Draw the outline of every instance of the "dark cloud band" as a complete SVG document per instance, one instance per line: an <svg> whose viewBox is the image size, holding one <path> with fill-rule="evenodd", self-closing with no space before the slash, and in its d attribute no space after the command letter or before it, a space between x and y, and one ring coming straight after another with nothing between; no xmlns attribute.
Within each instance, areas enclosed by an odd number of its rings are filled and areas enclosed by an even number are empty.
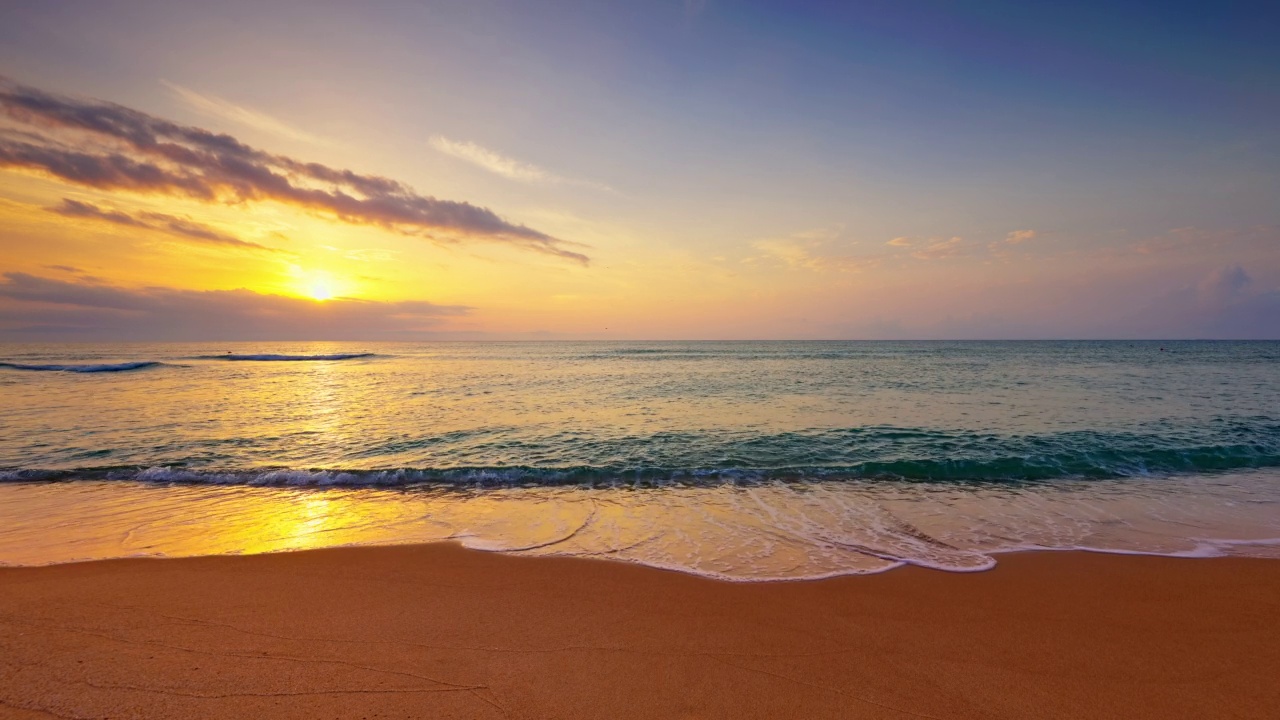
<svg viewBox="0 0 1280 720"><path fill-rule="evenodd" d="M340 298L321 303L305 299L257 293L245 289L200 291L164 287L126 288L84 280L68 281L15 272L0 274L0 327L9 326L9 334L21 334L33 327L58 329L63 334L82 333L87 339L134 340L227 340L282 339L307 340L350 339L388 340L413 338L436 329L444 318L469 314L471 307L416 301L385 302Z"/></svg>

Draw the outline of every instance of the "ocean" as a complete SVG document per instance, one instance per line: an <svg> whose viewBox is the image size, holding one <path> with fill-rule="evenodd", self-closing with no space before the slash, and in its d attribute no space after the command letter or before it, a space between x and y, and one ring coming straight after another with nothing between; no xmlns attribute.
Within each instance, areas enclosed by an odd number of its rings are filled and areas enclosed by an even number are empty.
<svg viewBox="0 0 1280 720"><path fill-rule="evenodd" d="M0 565L35 565L117 557L254 553L349 545L454 541L485 551L613 559L737 581L803 579L876 572L908 564L954 571L988 570L1003 553L1025 550L1082 550L1198 557L1231 555L1280 558L1280 342L673 342L61 344L0 346Z"/></svg>

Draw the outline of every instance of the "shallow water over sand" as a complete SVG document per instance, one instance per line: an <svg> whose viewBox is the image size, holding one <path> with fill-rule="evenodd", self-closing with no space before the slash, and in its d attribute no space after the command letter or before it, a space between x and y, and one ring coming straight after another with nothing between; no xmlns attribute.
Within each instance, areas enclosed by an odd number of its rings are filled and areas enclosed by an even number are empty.
<svg viewBox="0 0 1280 720"><path fill-rule="evenodd" d="M907 564L957 571L987 570L999 553L1027 549L1076 549L1198 557L1235 556L1280 558L1280 474L1268 471L1221 477L971 485L861 481L647 488L558 486L490 489L330 489L150 484L106 481L0 484L0 556L6 564L43 564L116 557L258 553L360 544L393 544L453 540L475 549L538 555L566 555L621 560L733 580L799 579L876 572Z"/></svg>

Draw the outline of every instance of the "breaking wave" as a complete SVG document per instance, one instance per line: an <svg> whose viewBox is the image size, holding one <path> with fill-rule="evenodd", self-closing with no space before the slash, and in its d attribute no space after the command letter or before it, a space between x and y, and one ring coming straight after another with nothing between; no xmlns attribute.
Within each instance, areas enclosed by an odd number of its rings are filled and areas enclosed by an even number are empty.
<svg viewBox="0 0 1280 720"><path fill-rule="evenodd" d="M709 467L571 466L567 467L495 466L371 469L327 468L273 468L227 469L172 466L96 467L76 469L13 468L0 470L0 482L24 482L81 479L164 483L294 487L407 487L411 486L498 487L571 486L606 487L706 487L724 485L857 481L904 481L949 484L998 484L1076 480L1102 480L1219 473L1224 471L1280 467L1280 451L1252 446L1225 446L1158 450L1127 454L1103 451L1088 456L1028 457L1000 457L988 459L927 459L867 462L834 467Z"/></svg>
<svg viewBox="0 0 1280 720"><path fill-rule="evenodd" d="M0 362L0 367L18 370L85 373L118 372L136 370L164 365L167 364L157 361L136 361L123 363L107 364L26 364L7 362Z"/></svg>

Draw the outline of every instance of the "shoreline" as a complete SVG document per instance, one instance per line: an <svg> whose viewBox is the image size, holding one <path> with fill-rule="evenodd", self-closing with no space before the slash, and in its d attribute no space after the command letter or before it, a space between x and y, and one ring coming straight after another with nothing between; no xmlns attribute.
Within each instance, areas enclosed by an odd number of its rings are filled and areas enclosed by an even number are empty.
<svg viewBox="0 0 1280 720"><path fill-rule="evenodd" d="M609 718L646 717L1087 718L1268 717L1280 703L1280 622L1280 564L1268 559L1182 558L1069 551L1031 551L1003 554L994 570L958 574L909 566L875 574L780 582L728 582L624 562L562 557L520 557L434 544L316 549L257 555L119 559L0 569L0 717L416 717Z"/></svg>
<svg viewBox="0 0 1280 720"><path fill-rule="evenodd" d="M128 557L184 557L292 551L325 547L384 546L437 542L462 537L472 547L496 551L526 549L530 555L601 557L736 581L800 580L879 572L904 562L956 572L986 570L1001 556L1053 549L1161 556L1234 556L1280 558L1280 469L1218 477L1191 475L1165 478L1038 484L1021 487L867 481L736 486L729 483L638 492L622 488L550 487L508 488L461 493L391 489L290 488L208 484L168 485L130 481L0 483L0 562L13 567Z"/></svg>
<svg viewBox="0 0 1280 720"><path fill-rule="evenodd" d="M1085 555L1182 560L1240 560L1250 562L1280 562L1280 557L1257 557L1238 555L1208 554L1199 549L1169 553L1084 547L1041 547L986 551L995 562L987 567L963 568L934 567L904 560L893 566L869 571L840 571L812 577L746 578L709 573L627 559L606 558L564 554L529 555L516 551L470 548L456 540L432 540L399 543L391 542L358 543L248 552L209 553L186 555L136 555L70 559L30 564L7 564L0 561L0 573L11 570L23 570L120 562L179 561L220 558L241 558L335 551L399 549L429 546L449 546L465 552L538 560L568 560L632 566L664 573L671 573L719 583L735 585L810 583L853 578L867 578L901 571L908 568L947 575L967 575L988 573L1002 566L1008 558L1027 555ZM1210 542L1241 544L1276 544L1280 539L1269 538L1256 541L1217 540Z"/></svg>

